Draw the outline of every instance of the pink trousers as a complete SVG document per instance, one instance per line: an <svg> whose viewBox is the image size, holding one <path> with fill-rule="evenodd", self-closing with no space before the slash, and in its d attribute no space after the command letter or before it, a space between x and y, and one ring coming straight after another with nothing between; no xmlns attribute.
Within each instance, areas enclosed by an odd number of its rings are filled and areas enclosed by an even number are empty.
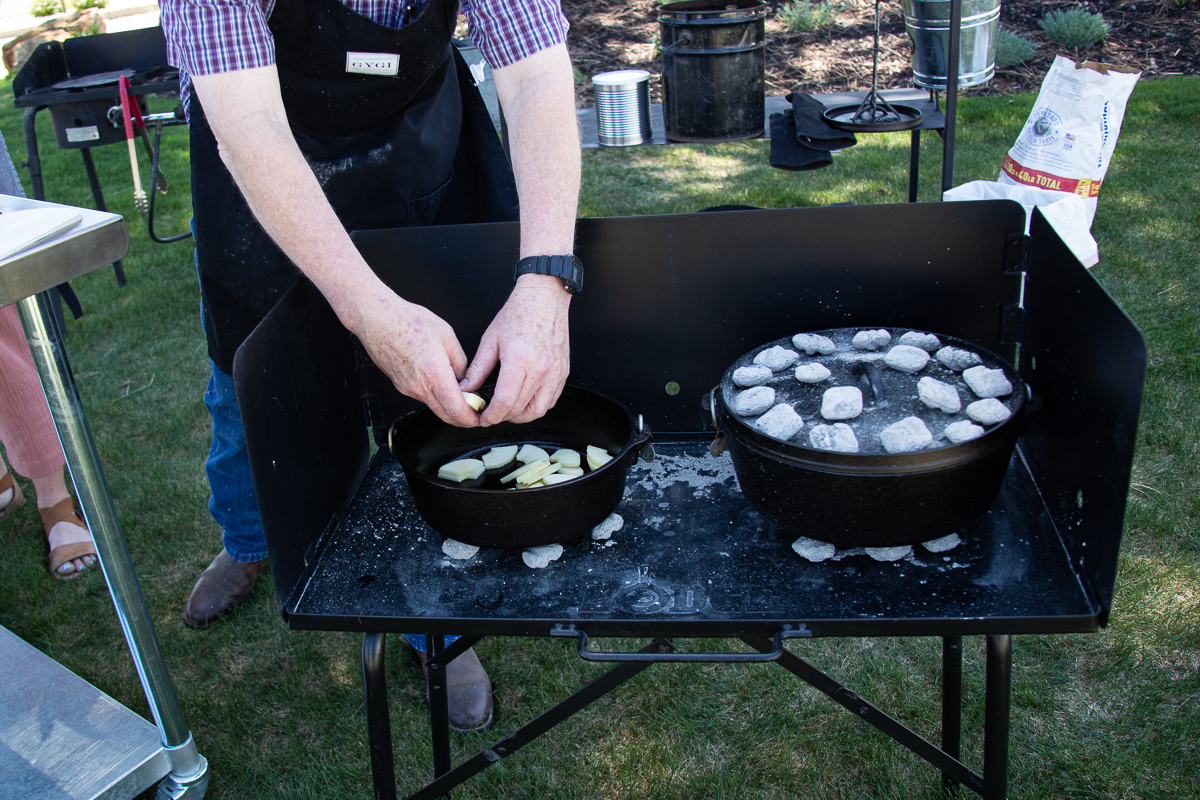
<svg viewBox="0 0 1200 800"><path fill-rule="evenodd" d="M15 304L0 309L0 438L12 467L18 473L28 478L42 477L62 467L65 460L41 385L29 350Z"/></svg>

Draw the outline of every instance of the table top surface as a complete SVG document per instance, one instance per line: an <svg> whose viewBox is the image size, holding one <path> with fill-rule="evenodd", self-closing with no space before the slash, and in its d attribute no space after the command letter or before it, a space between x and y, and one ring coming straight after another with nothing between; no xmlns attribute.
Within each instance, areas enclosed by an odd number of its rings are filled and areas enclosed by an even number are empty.
<svg viewBox="0 0 1200 800"><path fill-rule="evenodd" d="M595 636L715 636L774 633L784 624L803 625L816 636L924 635L1095 631L1099 610L1079 581L1022 457L1016 455L994 507L960 534L964 542L950 552L932 553L919 546L897 562L876 562L860 548L840 551L832 560L813 564L792 551L792 541L758 514L740 491L729 456L710 457L707 442L659 443L657 460L632 467L618 512L624 525L610 540L568 544L560 559L539 570L526 567L520 550L482 550L469 560L452 560L442 553L442 540L418 515L399 464L385 450L376 454L351 504L326 543L287 618L293 628L403 632L419 631L506 635L546 635L555 624L572 624Z"/></svg>
<svg viewBox="0 0 1200 800"><path fill-rule="evenodd" d="M0 307L14 303L122 258L128 252L129 242L124 220L121 215L84 208L71 207L83 217L76 226L48 240L0 261ZM0 194L0 214L34 208L67 208L60 205Z"/></svg>

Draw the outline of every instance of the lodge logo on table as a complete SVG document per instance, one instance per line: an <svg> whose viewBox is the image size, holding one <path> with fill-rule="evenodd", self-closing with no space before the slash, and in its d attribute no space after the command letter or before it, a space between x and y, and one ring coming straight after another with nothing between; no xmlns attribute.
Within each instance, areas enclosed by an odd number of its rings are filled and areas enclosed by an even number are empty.
<svg viewBox="0 0 1200 800"><path fill-rule="evenodd" d="M399 68L399 55L390 53L348 52L346 54L346 72L359 74L389 76L397 76Z"/></svg>

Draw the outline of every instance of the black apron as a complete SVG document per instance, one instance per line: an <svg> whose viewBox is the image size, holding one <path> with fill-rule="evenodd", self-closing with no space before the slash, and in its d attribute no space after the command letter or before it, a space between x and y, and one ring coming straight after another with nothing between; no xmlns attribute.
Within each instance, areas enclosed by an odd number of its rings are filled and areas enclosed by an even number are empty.
<svg viewBox="0 0 1200 800"><path fill-rule="evenodd" d="M457 14L457 0L430 0L417 17L401 29L389 29L351 11L336 0L278 0L270 20L283 99L292 133L346 230L517 220L517 194L511 170L468 68L450 41ZM194 229L209 355L221 370L231 374L235 350L300 274L259 225L221 159L198 97L192 94L190 116ZM397 76L346 73L349 52L398 55Z"/></svg>

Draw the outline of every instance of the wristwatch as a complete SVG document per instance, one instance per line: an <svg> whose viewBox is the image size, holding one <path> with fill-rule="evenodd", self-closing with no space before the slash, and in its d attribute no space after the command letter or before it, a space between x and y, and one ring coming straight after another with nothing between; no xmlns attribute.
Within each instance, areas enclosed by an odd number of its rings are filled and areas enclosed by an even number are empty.
<svg viewBox="0 0 1200 800"><path fill-rule="evenodd" d="M530 273L555 276L562 281L564 289L571 294L579 293L582 289L583 279L583 265L579 258L573 255L530 256L520 260L515 267L514 280L524 274Z"/></svg>

